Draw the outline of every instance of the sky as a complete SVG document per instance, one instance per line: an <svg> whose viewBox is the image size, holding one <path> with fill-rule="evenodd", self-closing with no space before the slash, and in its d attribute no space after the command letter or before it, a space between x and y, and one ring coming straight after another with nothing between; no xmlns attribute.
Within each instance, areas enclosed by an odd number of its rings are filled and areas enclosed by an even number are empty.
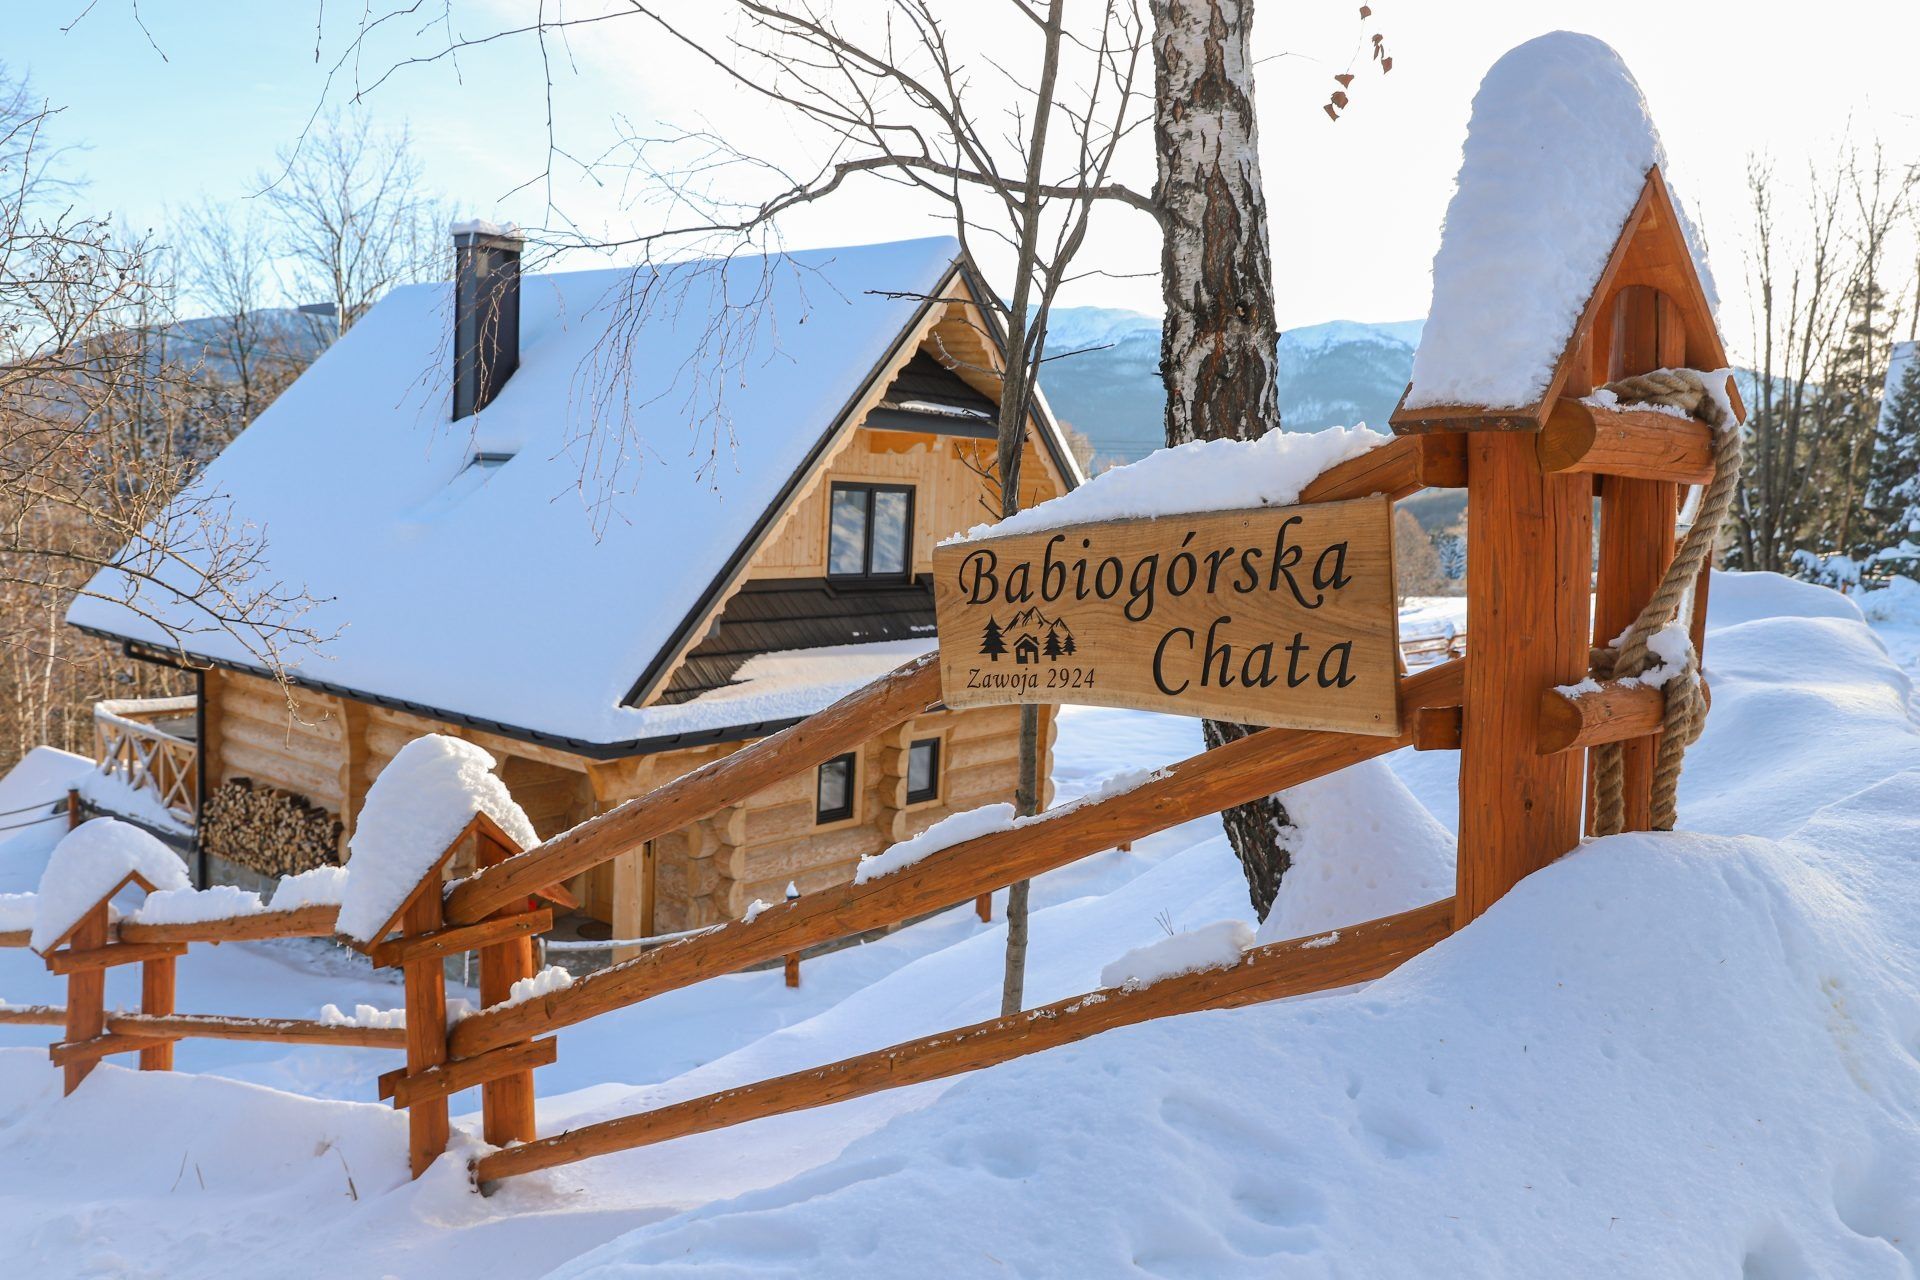
<svg viewBox="0 0 1920 1280"><path fill-rule="evenodd" d="M546 42L512 36L436 60L451 34L477 36L518 27L540 8L537 0L424 0L379 28L356 56L349 43L363 6L317 0L144 0L43 0L9 10L5 63L58 108L57 139L76 148L65 163L87 181L78 202L135 228L167 229L173 211L202 200L236 203L256 197L278 154L298 142L317 110L365 113L379 130L409 130L430 184L461 212L619 238L661 216L629 173L578 166L625 138L708 128L761 157L810 155L810 141L778 110L735 89L640 18L593 23ZM1722 321L1737 352L1745 339L1745 184L1750 156L1771 157L1783 210L1797 207L1807 165L1828 165L1844 140L1886 142L1889 156L1920 163L1920 78L1911 74L1910 51L1920 40L1920 3L1868 0L1846 6L1692 0L1377 2L1364 28L1353 3L1267 4L1255 24L1261 140L1281 323L1289 327L1332 319L1393 320L1425 314L1429 272L1475 85L1505 49L1557 27L1584 30L1614 44L1641 82L1683 188L1710 241L1724 299ZM1145 215L1115 207L1099 216L1081 261L1093 269L1062 301L1158 311L1157 232ZM936 234L947 225L917 196L869 186L787 220L785 242L796 247ZM995 64L1019 71L1024 22L988 0L935 0L980 75L983 115L1003 107ZM721 4L665 0L663 6L709 36L737 29ZM1144 133L1124 155L1120 177L1144 190L1152 184L1152 157ZM1336 124L1320 110L1337 71L1356 73L1352 105ZM862 30L875 30L878 0L835 0ZM1395 67L1383 77L1367 62L1365 38L1381 32ZM581 16L612 0L577 0L562 11ZM565 155L550 164L548 117ZM1093 14L1087 0L1076 0L1069 15ZM375 14L397 0L367 0Z"/></svg>

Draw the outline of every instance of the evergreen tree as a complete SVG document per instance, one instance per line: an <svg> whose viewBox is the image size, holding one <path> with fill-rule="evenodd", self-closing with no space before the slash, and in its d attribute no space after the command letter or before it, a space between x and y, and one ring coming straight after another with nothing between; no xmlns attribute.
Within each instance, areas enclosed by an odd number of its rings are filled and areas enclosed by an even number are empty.
<svg viewBox="0 0 1920 1280"><path fill-rule="evenodd" d="M1043 644L1043 651L1047 659L1051 661L1058 660L1063 652L1059 636L1055 628L1050 626L1047 631L1045 640Z"/></svg>
<svg viewBox="0 0 1920 1280"><path fill-rule="evenodd" d="M1880 547L1897 547L1903 542L1920 543L1920 343L1908 343L1897 349L1889 373L1886 398L1879 421L1868 496L1868 503ZM1897 570L1920 578L1920 560L1906 559L1892 561Z"/></svg>
<svg viewBox="0 0 1920 1280"><path fill-rule="evenodd" d="M1069 656L1073 655L1076 650L1076 644L1070 631L1065 635L1062 645L1062 650L1065 655Z"/></svg>
<svg viewBox="0 0 1920 1280"><path fill-rule="evenodd" d="M1006 652L1006 646L1000 625L990 616L985 626L981 648L981 652L992 660L996 660Z"/></svg>

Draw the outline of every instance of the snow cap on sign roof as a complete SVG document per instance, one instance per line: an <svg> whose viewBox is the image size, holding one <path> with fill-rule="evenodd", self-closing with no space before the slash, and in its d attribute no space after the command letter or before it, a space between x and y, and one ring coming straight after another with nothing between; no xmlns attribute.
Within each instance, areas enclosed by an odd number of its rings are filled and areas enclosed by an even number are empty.
<svg viewBox="0 0 1920 1280"><path fill-rule="evenodd" d="M1474 99L1461 165L1432 267L1433 297L1404 408L1461 405L1503 409L1531 407L1541 399L1652 168L1658 166L1672 189L1672 172L1640 87L1617 53L1595 37L1565 31L1546 34L1512 49L1491 67ZM1710 307L1718 304L1702 243L1675 195L1676 208Z"/></svg>

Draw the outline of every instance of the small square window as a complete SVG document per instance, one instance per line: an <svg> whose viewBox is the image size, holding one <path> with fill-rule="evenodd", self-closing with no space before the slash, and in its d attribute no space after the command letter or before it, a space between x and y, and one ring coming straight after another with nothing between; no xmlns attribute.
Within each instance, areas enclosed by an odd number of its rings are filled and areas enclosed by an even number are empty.
<svg viewBox="0 0 1920 1280"><path fill-rule="evenodd" d="M940 739L930 738L911 742L908 758L906 799L910 803L920 803L938 799L939 793Z"/></svg>
<svg viewBox="0 0 1920 1280"><path fill-rule="evenodd" d="M838 579L881 578L895 580L909 576L911 567L913 491L911 486L856 484L836 484L831 487L827 561L829 576Z"/></svg>
<svg viewBox="0 0 1920 1280"><path fill-rule="evenodd" d="M847 819L853 816L856 780L855 757L851 752L825 762L818 768L816 792L816 823L821 824Z"/></svg>

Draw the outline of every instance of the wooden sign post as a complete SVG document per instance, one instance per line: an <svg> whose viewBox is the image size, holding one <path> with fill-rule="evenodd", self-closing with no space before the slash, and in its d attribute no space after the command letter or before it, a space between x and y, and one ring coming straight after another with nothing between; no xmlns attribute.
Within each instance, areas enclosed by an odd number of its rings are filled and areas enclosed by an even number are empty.
<svg viewBox="0 0 1920 1280"><path fill-rule="evenodd" d="M1467 666L1463 715L1455 924L1470 923L1523 878L1580 844L1583 828L1584 746L1624 741L1624 830L1649 829L1659 720L1629 736L1619 721L1605 737L1544 733L1541 708L1589 673L1591 650L1608 647L1645 608L1674 558L1678 486L1707 482L1713 475L1711 432L1697 419L1628 411L1591 398L1597 386L1626 375L1679 365L1709 373L1729 363L1662 173L1649 173L1537 402L1527 407L1457 404L1396 409L1391 422L1396 434L1458 434L1466 439L1469 512ZM1596 485L1600 503L1597 591L1593 553Z"/></svg>
<svg viewBox="0 0 1920 1280"><path fill-rule="evenodd" d="M951 707L1034 702L1112 706L1270 725L1382 735L1397 735L1397 614L1389 500L1375 497L1342 502L1084 524L945 545L934 553L934 573L944 702Z"/></svg>

